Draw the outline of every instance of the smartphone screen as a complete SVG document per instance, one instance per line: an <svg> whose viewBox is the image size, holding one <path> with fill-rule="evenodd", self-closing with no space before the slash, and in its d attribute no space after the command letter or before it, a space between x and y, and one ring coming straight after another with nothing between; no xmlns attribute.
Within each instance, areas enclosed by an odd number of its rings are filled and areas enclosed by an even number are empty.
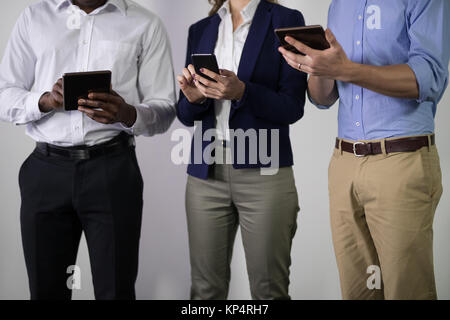
<svg viewBox="0 0 450 320"><path fill-rule="evenodd" d="M216 57L214 54L192 54L191 59L192 57L192 62L194 66L196 73L201 76L208 80L216 82L215 80L205 75L201 72L200 73L200 69L204 68L214 72L218 74L220 74L220 72Z"/></svg>

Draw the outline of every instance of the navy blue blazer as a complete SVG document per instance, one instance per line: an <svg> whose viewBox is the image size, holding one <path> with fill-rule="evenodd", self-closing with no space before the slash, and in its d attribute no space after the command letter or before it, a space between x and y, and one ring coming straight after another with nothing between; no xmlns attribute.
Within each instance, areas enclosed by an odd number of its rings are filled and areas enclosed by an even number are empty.
<svg viewBox="0 0 450 320"><path fill-rule="evenodd" d="M239 101L233 101L229 121L229 128L246 130L255 129L257 133L258 145L257 149L259 154L260 129L266 129L270 132L263 138L269 137L268 150L270 156L272 143L270 129L279 129L279 167L293 166L293 158L291 144L289 136L289 125L294 123L303 117L307 84L307 78L305 74L294 69L289 66L278 51L280 43L273 31L277 28L301 26L305 25L301 12L262 0L257 9L243 51L237 75L247 86L243 98ZM202 138L202 143L195 143L195 136L203 137L204 132L209 129L215 128L215 119L214 100L208 99L204 104L191 104L181 91L177 109L177 117L185 126L194 126L194 122L201 121L201 126L197 126L191 148L191 159L188 169L188 174L201 179L207 179L210 168L210 159L201 158L201 163L195 164L194 158L195 148L202 148L202 152L212 142ZM189 32L186 62L186 66L191 64L191 53L213 53L218 37L218 28L222 18L216 14L198 22L190 27ZM236 151L233 167L237 169L268 167L272 164L262 164L258 156L256 163L249 159L249 138L245 145L245 163L238 164Z"/></svg>

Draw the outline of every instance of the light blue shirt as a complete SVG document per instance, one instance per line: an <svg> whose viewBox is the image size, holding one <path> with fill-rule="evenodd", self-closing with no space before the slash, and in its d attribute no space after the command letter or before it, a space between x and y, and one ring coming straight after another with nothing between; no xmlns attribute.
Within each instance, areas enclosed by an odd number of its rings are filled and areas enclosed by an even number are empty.
<svg viewBox="0 0 450 320"><path fill-rule="evenodd" d="M437 105L443 95L448 83L448 67L450 55L450 0L333 0L329 10L328 25L352 61L358 63L379 66L408 64L415 73L420 91L420 99L401 99L388 97L349 83L337 82L340 99L338 120L339 126L339 137L355 141L430 134L434 133L434 121Z"/></svg>

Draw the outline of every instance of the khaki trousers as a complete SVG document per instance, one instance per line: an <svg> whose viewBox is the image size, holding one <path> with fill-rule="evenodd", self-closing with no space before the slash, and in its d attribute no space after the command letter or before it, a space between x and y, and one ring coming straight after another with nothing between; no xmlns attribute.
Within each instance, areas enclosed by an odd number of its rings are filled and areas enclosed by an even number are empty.
<svg viewBox="0 0 450 320"><path fill-rule="evenodd" d="M442 183L439 156L435 146L423 148L415 152L386 154L383 143L384 154L359 158L352 154L335 149L329 168L329 184L331 223L334 247L340 276L343 299L437 299L433 263L433 231L432 227L435 211L442 194ZM377 285L377 276L381 277L380 286Z"/></svg>
<svg viewBox="0 0 450 320"><path fill-rule="evenodd" d="M298 200L292 167L280 168L278 174L272 176L262 175L259 169L235 169L230 165L216 165L208 181L188 176L186 195L186 203L192 279L191 299L227 299L230 277L230 266L234 241L238 226L240 226L250 284L252 298L257 300L280 299L290 299L288 292L291 244L297 227Z"/></svg>

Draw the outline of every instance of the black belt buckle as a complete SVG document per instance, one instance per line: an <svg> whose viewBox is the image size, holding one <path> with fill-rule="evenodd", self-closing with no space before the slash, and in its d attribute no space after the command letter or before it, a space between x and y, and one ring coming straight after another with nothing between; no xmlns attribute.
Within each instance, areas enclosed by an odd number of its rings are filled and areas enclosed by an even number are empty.
<svg viewBox="0 0 450 320"><path fill-rule="evenodd" d="M86 160L90 159L90 153L88 149L81 149L77 150L71 150L69 151L70 157L71 159L78 160Z"/></svg>

